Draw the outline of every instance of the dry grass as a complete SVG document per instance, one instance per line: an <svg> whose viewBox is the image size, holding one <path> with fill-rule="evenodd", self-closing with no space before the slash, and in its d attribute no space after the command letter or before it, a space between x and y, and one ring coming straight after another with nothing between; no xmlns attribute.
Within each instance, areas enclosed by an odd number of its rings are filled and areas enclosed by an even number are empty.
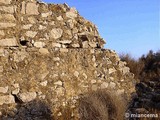
<svg viewBox="0 0 160 120"><path fill-rule="evenodd" d="M124 116L126 108L126 104L125 100L121 99L123 98L114 94L116 93L109 91L100 90L93 92L89 93L81 98L79 102L79 109L80 119L83 120L124 120Z"/></svg>

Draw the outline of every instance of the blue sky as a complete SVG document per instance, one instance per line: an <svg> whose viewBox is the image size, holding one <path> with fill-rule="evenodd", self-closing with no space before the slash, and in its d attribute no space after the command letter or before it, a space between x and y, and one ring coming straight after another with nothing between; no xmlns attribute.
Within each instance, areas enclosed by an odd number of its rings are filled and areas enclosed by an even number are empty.
<svg viewBox="0 0 160 120"><path fill-rule="evenodd" d="M124 53L128 53L132 55L133 57L137 58L144 54L148 53L148 51L152 49L155 52L160 49L160 0L43 0L44 2L53 3L67 3L70 7L74 7L79 11L80 15L87 19L88 20L92 21L98 28L100 34L102 38L106 39L106 43L105 48L115 50L118 54Z"/></svg>

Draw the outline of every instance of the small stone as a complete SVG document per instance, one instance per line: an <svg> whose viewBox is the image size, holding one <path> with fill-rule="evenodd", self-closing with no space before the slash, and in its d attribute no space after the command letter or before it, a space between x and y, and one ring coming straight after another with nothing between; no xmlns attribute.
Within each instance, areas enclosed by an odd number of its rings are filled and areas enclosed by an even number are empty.
<svg viewBox="0 0 160 120"><path fill-rule="evenodd" d="M5 96L0 96L0 105L6 104L10 104L15 103L15 101L14 96L10 95L3 95Z"/></svg>
<svg viewBox="0 0 160 120"><path fill-rule="evenodd" d="M28 37L34 38L36 36L37 32L33 31L27 31L26 34L27 38Z"/></svg>
<svg viewBox="0 0 160 120"><path fill-rule="evenodd" d="M95 42L89 42L89 44L92 48L96 48L97 47L97 43Z"/></svg>
<svg viewBox="0 0 160 120"><path fill-rule="evenodd" d="M2 11L13 14L15 11L14 7L12 6L1 6L0 9L0 11Z"/></svg>
<svg viewBox="0 0 160 120"><path fill-rule="evenodd" d="M103 82L101 85L101 89L106 89L108 87L108 83L107 82Z"/></svg>
<svg viewBox="0 0 160 120"><path fill-rule="evenodd" d="M34 100L37 96L36 92L26 92L24 93L20 93L18 94L18 98L24 102L28 102Z"/></svg>
<svg viewBox="0 0 160 120"><path fill-rule="evenodd" d="M60 38L62 36L63 32L63 30L59 28L55 28L51 30L50 33L50 37L56 39Z"/></svg>
<svg viewBox="0 0 160 120"><path fill-rule="evenodd" d="M8 91L8 86L4 87L0 87L0 93L7 93Z"/></svg>
<svg viewBox="0 0 160 120"><path fill-rule="evenodd" d="M0 4L11 4L11 1L13 0L0 0Z"/></svg>
<svg viewBox="0 0 160 120"><path fill-rule="evenodd" d="M60 61L60 58L58 57L54 57L53 60L56 61Z"/></svg>
<svg viewBox="0 0 160 120"><path fill-rule="evenodd" d="M53 84L61 86L63 85L62 81L58 81Z"/></svg>
<svg viewBox="0 0 160 120"><path fill-rule="evenodd" d="M39 30L43 30L47 28L46 27L42 25L39 25Z"/></svg>
<svg viewBox="0 0 160 120"><path fill-rule="evenodd" d="M91 80L92 85L93 84L97 82L96 80Z"/></svg>
<svg viewBox="0 0 160 120"><path fill-rule="evenodd" d="M29 29L34 25L30 24L26 24L28 25L23 25L23 27L21 28L25 29Z"/></svg>
<svg viewBox="0 0 160 120"><path fill-rule="evenodd" d="M37 22L37 19L33 17L28 17L28 21L33 24Z"/></svg>
<svg viewBox="0 0 160 120"><path fill-rule="evenodd" d="M0 16L0 20L6 21L4 20L9 21L16 21L15 17L13 16L15 15L9 14L1 14Z"/></svg>
<svg viewBox="0 0 160 120"><path fill-rule="evenodd" d="M77 12L75 8L69 8L71 9L67 12L66 13L66 17L73 19L76 17L77 17Z"/></svg>
<svg viewBox="0 0 160 120"><path fill-rule="evenodd" d="M62 21L63 20L62 16L61 16L57 17L58 22L59 21Z"/></svg>
<svg viewBox="0 0 160 120"><path fill-rule="evenodd" d="M116 72L116 69L114 68L109 68L109 74Z"/></svg>
<svg viewBox="0 0 160 120"><path fill-rule="evenodd" d="M69 40L64 40L62 41L58 41L58 43L65 44L69 44L73 41Z"/></svg>
<svg viewBox="0 0 160 120"><path fill-rule="evenodd" d="M60 48L60 52L68 52L68 49L66 48Z"/></svg>
<svg viewBox="0 0 160 120"><path fill-rule="evenodd" d="M98 89L97 85L92 85L91 89L94 91L96 91Z"/></svg>
<svg viewBox="0 0 160 120"><path fill-rule="evenodd" d="M21 88L14 88L16 89L12 90L12 94L15 95L17 95L19 93L20 89Z"/></svg>
<svg viewBox="0 0 160 120"><path fill-rule="evenodd" d="M82 47L84 48L88 48L89 47L88 42L89 41L86 41L82 42Z"/></svg>
<svg viewBox="0 0 160 120"><path fill-rule="evenodd" d="M17 38L7 38L5 39L1 39L0 42L0 46L18 46L16 39Z"/></svg>
<svg viewBox="0 0 160 120"><path fill-rule="evenodd" d="M46 45L45 44L44 42L35 42L34 45L35 47L42 48Z"/></svg>
<svg viewBox="0 0 160 120"><path fill-rule="evenodd" d="M71 44L71 46L75 48L79 48L80 46L78 43L76 44Z"/></svg>
<svg viewBox="0 0 160 120"><path fill-rule="evenodd" d="M53 14L52 13L51 11L46 13L41 13L42 18L43 17L47 17Z"/></svg>
<svg viewBox="0 0 160 120"><path fill-rule="evenodd" d="M80 72L76 71L74 72L74 76L79 77L79 73Z"/></svg>
<svg viewBox="0 0 160 120"><path fill-rule="evenodd" d="M40 85L43 86L47 86L48 82L49 81L43 81L45 82L41 82Z"/></svg>
<svg viewBox="0 0 160 120"><path fill-rule="evenodd" d="M123 75L124 74L125 74L129 72L130 72L130 68L129 67L126 67L122 68Z"/></svg>
<svg viewBox="0 0 160 120"><path fill-rule="evenodd" d="M4 56L4 49L2 48L0 48L0 56ZM2 69L2 68L1 67L1 69Z"/></svg>
<svg viewBox="0 0 160 120"><path fill-rule="evenodd" d="M39 51L41 54L49 54L49 52L47 48L40 48Z"/></svg>
<svg viewBox="0 0 160 120"><path fill-rule="evenodd" d="M59 43L52 43L52 47L56 47L60 48L61 46L61 44Z"/></svg>
<svg viewBox="0 0 160 120"><path fill-rule="evenodd" d="M117 94L120 95L124 94L125 90L124 92L124 89L119 90L121 89L117 90Z"/></svg>
<svg viewBox="0 0 160 120"><path fill-rule="evenodd" d="M114 89L116 86L117 85L113 82L110 82L109 85L110 88Z"/></svg>
<svg viewBox="0 0 160 120"><path fill-rule="evenodd" d="M3 71L3 66L0 66L0 73L4 72Z"/></svg>
<svg viewBox="0 0 160 120"><path fill-rule="evenodd" d="M24 0L21 4L21 12L22 14L26 14L26 10L25 12L26 9L26 5L25 7L26 3Z"/></svg>
<svg viewBox="0 0 160 120"><path fill-rule="evenodd" d="M26 14L31 15L38 15L39 14L38 9L38 5L35 3L28 3L26 6Z"/></svg>
<svg viewBox="0 0 160 120"><path fill-rule="evenodd" d="M4 28L15 27L17 25L14 23L0 23L0 28Z"/></svg>
<svg viewBox="0 0 160 120"><path fill-rule="evenodd" d="M0 36L4 36L5 34L3 30L0 30Z"/></svg>

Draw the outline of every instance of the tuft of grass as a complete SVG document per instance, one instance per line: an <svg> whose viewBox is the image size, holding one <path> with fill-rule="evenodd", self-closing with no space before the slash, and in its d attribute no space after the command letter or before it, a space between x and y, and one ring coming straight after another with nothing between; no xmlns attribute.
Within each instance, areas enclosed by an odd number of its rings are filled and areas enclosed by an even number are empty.
<svg viewBox="0 0 160 120"><path fill-rule="evenodd" d="M124 119L124 115L127 108L127 103L121 96L117 96L114 92L110 91L102 90L97 90L99 91L94 91L89 93L85 95L79 99L79 110L80 120L122 120Z"/></svg>

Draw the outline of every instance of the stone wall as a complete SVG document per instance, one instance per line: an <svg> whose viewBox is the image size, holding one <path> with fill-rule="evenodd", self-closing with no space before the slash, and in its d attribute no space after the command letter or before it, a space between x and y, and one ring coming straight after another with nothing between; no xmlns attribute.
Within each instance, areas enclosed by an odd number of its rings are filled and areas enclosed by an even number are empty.
<svg viewBox="0 0 160 120"><path fill-rule="evenodd" d="M32 0L0 0L0 112L3 118L4 111L7 111L14 106L26 103L36 99L44 101L50 105L53 115L56 116L61 117L61 108L65 108L69 104L73 111L73 116L76 116L77 101L79 96L91 91L95 91L99 89L110 89L115 90L118 95L126 95L128 99L130 95L134 90L133 75L125 65L127 64L121 61L115 52L111 50L103 49L104 41L99 35L95 25L81 17L75 9L76 8L70 8L65 4L48 4ZM13 114L17 114L17 110L11 109Z"/></svg>

